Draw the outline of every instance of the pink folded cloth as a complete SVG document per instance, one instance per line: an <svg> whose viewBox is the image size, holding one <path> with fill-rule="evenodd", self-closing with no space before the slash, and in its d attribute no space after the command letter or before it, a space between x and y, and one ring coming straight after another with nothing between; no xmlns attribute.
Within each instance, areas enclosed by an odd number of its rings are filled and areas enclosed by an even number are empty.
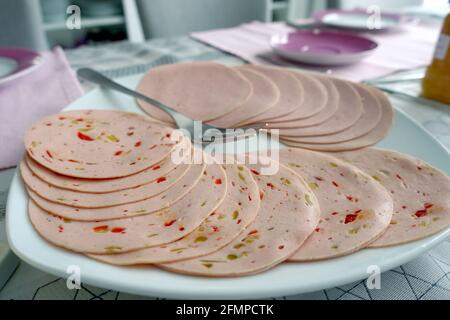
<svg viewBox="0 0 450 320"><path fill-rule="evenodd" d="M16 165L20 160L24 152L23 138L24 132L32 123L49 114L56 113L83 94L83 91L76 77L74 72L70 67L62 49L57 47L51 51L43 53L43 62L36 70L22 78L16 80L11 84L0 87L0 145L1 149L0 154L0 169L11 167Z"/></svg>
<svg viewBox="0 0 450 320"><path fill-rule="evenodd" d="M322 72L327 72L342 78L355 81L363 81L386 75L396 71L415 68L426 65L430 62L439 33L439 26L422 24L409 25L399 30L389 32L366 34L364 35L376 41L379 45L375 53L362 61L351 65L335 67L316 67L298 64L281 59L273 53L269 45L271 35L295 31L295 29L283 23L272 23L252 22L233 28L191 33L193 38L237 56L251 63L260 64L276 64Z"/></svg>

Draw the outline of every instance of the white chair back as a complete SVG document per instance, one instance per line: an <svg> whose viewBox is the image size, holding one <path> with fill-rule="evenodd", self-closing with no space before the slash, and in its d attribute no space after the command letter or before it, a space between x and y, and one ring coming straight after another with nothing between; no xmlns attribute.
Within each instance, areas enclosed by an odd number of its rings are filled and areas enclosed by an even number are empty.
<svg viewBox="0 0 450 320"><path fill-rule="evenodd" d="M0 0L0 47L16 47L27 48L37 50L43 50L48 49L48 45L42 21L42 16L39 1L35 0L16 0L12 1L8 0Z"/></svg>

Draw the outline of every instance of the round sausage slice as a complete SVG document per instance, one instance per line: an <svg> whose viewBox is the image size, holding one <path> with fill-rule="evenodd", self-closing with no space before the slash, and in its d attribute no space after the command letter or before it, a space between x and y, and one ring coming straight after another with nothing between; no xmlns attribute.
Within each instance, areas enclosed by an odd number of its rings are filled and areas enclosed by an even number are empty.
<svg viewBox="0 0 450 320"><path fill-rule="evenodd" d="M298 72L292 72L292 75L298 79L302 83L305 93L304 97L303 102L294 112L286 116L277 118L275 122L294 121L309 118L318 114L326 107L328 100L328 94L325 85L316 78L310 75Z"/></svg>
<svg viewBox="0 0 450 320"><path fill-rule="evenodd" d="M89 193L104 193L123 190L133 188L153 181L163 176L176 169L179 171L182 168L177 168L182 161L172 161L170 154L165 159L138 173L124 177L112 179L82 179L61 175L50 170L39 164L28 156L25 156L25 162L33 173L42 180L51 185L64 189ZM190 155L190 151L186 150L184 154L186 158Z"/></svg>
<svg viewBox="0 0 450 320"><path fill-rule="evenodd" d="M290 71L279 68L266 66L254 65L244 65L243 68L249 68L250 70L254 70L261 73L271 79L276 85L280 93L279 99L275 105L265 112L255 117L249 119L240 123L242 125L260 122L264 122L288 115L292 113L302 104L305 94L303 86L297 78L292 75Z"/></svg>
<svg viewBox="0 0 450 320"><path fill-rule="evenodd" d="M317 197L321 211L320 221L314 232L303 245L290 259L294 261L310 261L330 258L349 254L365 247L379 237L387 228L391 220L393 209L393 202L387 190L369 176L354 166L345 163L333 157L319 153L300 149L281 149L280 154L280 161L304 177L309 186Z"/></svg>
<svg viewBox="0 0 450 320"><path fill-rule="evenodd" d="M232 164L223 166L227 176L227 196L221 204L198 228L188 235L178 241L166 245L138 250L126 253L110 255L90 255L92 258L112 264L122 265L145 264L163 263L179 261L193 258L209 254L218 250L229 243L241 233L256 217L260 206L259 189L249 169L240 165Z"/></svg>
<svg viewBox="0 0 450 320"><path fill-rule="evenodd" d="M350 127L342 131L333 134L307 137L285 137L286 140L312 144L326 144L343 142L355 139L366 134L375 128L380 122L382 115L381 104L373 93L368 89L362 85L352 84L358 92L362 99L363 103L363 113L356 123L355 123Z"/></svg>
<svg viewBox="0 0 450 320"><path fill-rule="evenodd" d="M280 128L279 134L287 138L287 136L292 137L304 137L326 135L336 133L344 130L350 127L355 123L356 123L361 116L363 111L362 100L357 91L349 82L333 78L329 78L336 87L339 93L339 101L338 110L326 121L314 126L295 128L288 129Z"/></svg>
<svg viewBox="0 0 450 320"><path fill-rule="evenodd" d="M46 117L34 124L25 134L24 143L29 156L43 166L54 172L73 177L94 179L123 177L142 171L163 160L174 148L178 141L173 141L172 136L173 129L161 125L151 121L148 117L134 113L109 110L76 110L57 114Z"/></svg>
<svg viewBox="0 0 450 320"><path fill-rule="evenodd" d="M385 94L376 89L370 88L371 92L375 94L381 105L382 113L381 119L373 129L364 135L352 140L334 143L312 144L297 142L287 140L282 137L280 139L282 142L290 146L297 147L319 151L343 151L354 150L374 145L383 139L388 134L394 123L394 112L391 103Z"/></svg>
<svg viewBox="0 0 450 320"><path fill-rule="evenodd" d="M236 67L235 69L239 71L245 78L251 82L253 89L252 96L232 112L213 120L207 122L210 124L222 128L232 128L240 123L267 111L274 107L279 100L280 94L278 89L274 82L260 72L243 67Z"/></svg>
<svg viewBox="0 0 450 320"><path fill-rule="evenodd" d="M205 164L192 164L185 175L170 188L159 194L150 198L140 201L113 206L97 208L79 208L63 204L50 201L40 196L28 187L27 190L30 197L35 201L38 206L51 213L71 220L88 221L100 221L147 214L155 212L169 207L184 197L189 191L195 187L202 175L205 169Z"/></svg>
<svg viewBox="0 0 450 320"><path fill-rule="evenodd" d="M361 150L339 153L336 156L357 166L369 174L389 191L394 203L394 213L391 223L386 231L381 237L371 244L372 247L382 247L400 244L424 238L450 227L450 180L443 172L416 158L393 151L375 148L366 148Z"/></svg>
<svg viewBox="0 0 450 320"><path fill-rule="evenodd" d="M73 221L48 213L36 205L32 199L29 203L29 214L30 220L37 232L48 241L56 245L76 252L106 254L111 253L125 252L160 245L178 240L194 230L220 205L226 194L226 175L220 165L213 164L207 166L202 177L198 183L189 193L173 206L157 213L127 218L94 222Z"/></svg>
<svg viewBox="0 0 450 320"><path fill-rule="evenodd" d="M170 271L186 274L205 276L240 276L258 273L274 267L287 259L301 246L317 225L320 213L318 203L314 195L301 178L291 170L281 164L277 173L273 175L262 175L259 165L249 165L261 193L261 207L257 217L236 239L226 246L212 254L189 260L160 265L159 266Z"/></svg>
<svg viewBox="0 0 450 320"><path fill-rule="evenodd" d="M229 113L244 103L252 94L252 84L236 70L214 62L189 62L160 66L152 69L144 75L137 89L141 93L159 101L192 119L206 121L214 119ZM148 103L137 101L141 108L152 117L167 123L173 123L172 118L166 113Z"/></svg>

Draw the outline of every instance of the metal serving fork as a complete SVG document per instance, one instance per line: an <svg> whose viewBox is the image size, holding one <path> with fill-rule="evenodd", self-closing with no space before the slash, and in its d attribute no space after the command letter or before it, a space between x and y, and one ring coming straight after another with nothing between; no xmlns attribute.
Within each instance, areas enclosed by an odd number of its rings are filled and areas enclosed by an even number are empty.
<svg viewBox="0 0 450 320"><path fill-rule="evenodd" d="M128 88L116 82L96 71L89 68L80 68L77 72L77 76L82 79L95 83L109 89L115 90L151 104L156 107L169 114L176 124L178 128L186 130L190 135L192 141L203 143L209 143L221 139L217 142L228 142L256 136L258 130L262 128L257 126L245 127L241 127L240 130L227 132L225 129L216 127L202 123L201 130L194 130L195 125L195 121L185 116L159 101ZM247 129L255 129L253 130L245 130Z"/></svg>

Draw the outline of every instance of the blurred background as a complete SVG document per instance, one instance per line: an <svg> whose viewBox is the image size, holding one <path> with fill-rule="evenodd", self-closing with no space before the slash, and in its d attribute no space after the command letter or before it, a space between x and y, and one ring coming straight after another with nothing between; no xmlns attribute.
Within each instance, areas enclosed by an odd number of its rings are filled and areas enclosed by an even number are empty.
<svg viewBox="0 0 450 320"><path fill-rule="evenodd" d="M256 20L267 22L274 21L293 21L310 17L312 12L327 8L343 8L347 9L377 5L384 10L392 10L422 15L423 17L440 15L444 16L448 10L448 0L229 0L225 1L221 0L0 0L0 46L24 47L41 50L60 45L65 48L73 48L86 44L125 40L136 42L159 37L168 37L186 34L195 31L234 26L246 22ZM79 6L81 13L81 29L69 29L66 24L69 17L75 13L71 5Z"/></svg>

